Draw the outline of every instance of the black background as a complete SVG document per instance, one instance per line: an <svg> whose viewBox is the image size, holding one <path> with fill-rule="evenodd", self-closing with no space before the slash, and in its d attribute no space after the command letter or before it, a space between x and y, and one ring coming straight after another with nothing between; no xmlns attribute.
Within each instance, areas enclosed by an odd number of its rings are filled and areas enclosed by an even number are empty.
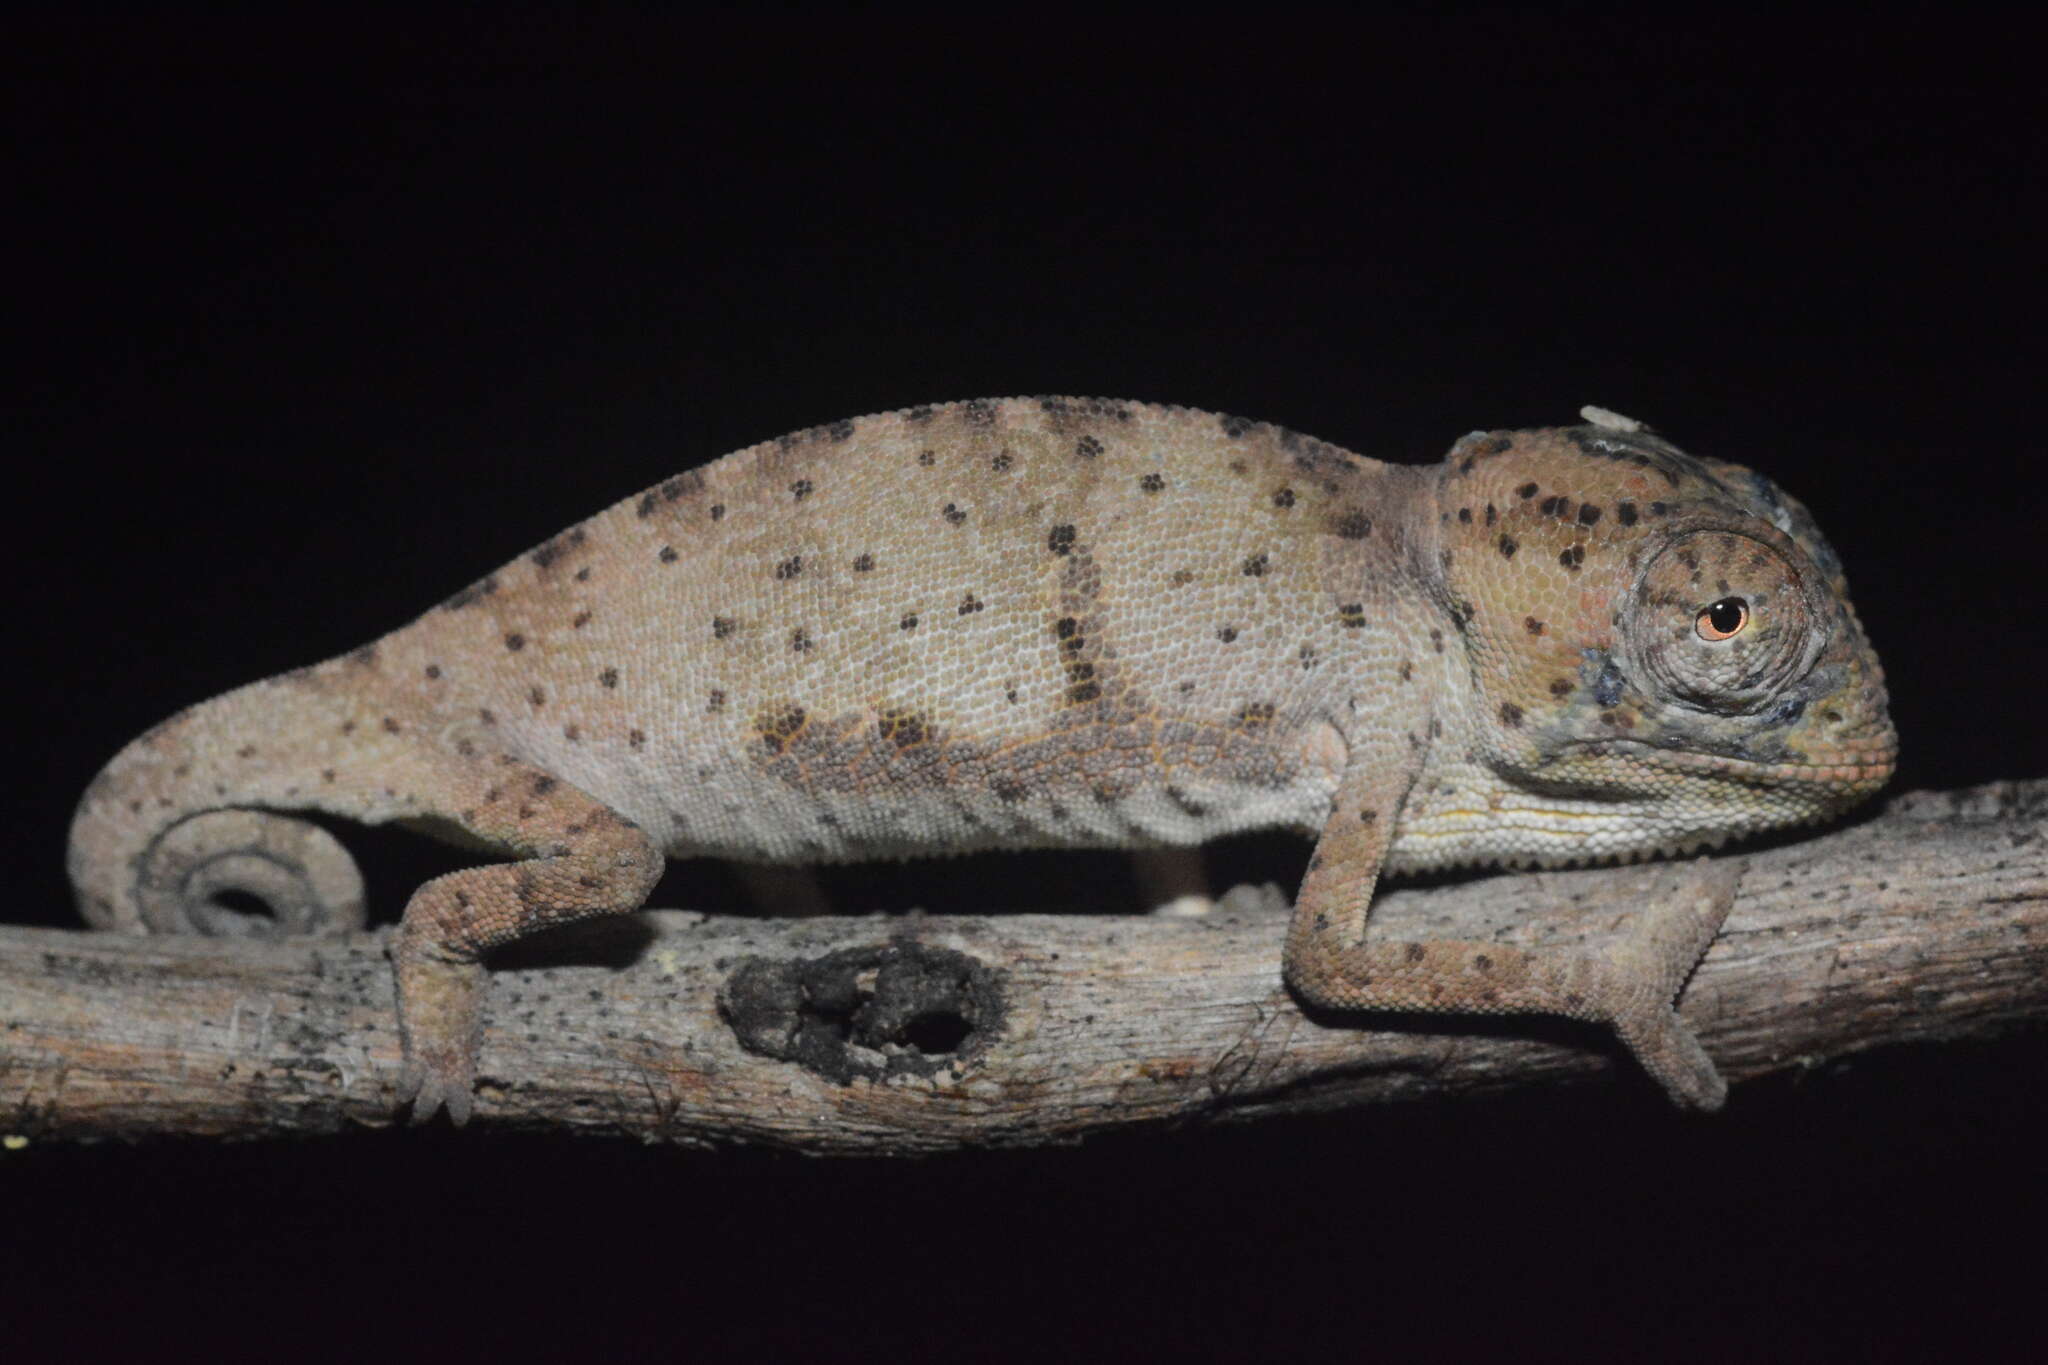
<svg viewBox="0 0 2048 1365"><path fill-rule="evenodd" d="M5 63L6 404L15 677L10 920L71 923L60 849L74 796L122 742L186 702L362 643L578 518L677 469L792 428L922 401L1040 391L1159 399L1268 418L1385 459L1431 461L1467 429L1568 421L1588 401L1648 419L1687 448L1757 464L1809 502L1842 555L1890 677L1905 757L1895 791L2041 773L2041 104L2000 21L1966 11L1887 19L1863 10L1791 20L1239 15L1226 19L467 20L47 19L11 30ZM1064 1151L898 1162L818 1161L428 1129L297 1144L35 1147L0 1158L0 1327L30 1359L214 1342L314 1358L371 1352L866 1356L1465 1354L1702 1357L2019 1353L2040 1291L2044 1048L2040 1037L1876 1054L1741 1088L1718 1120L1681 1121L1635 1085L1230 1131L1159 1131ZM388 915L424 853L374 839L365 860ZM1242 858L1296 876L1305 848L1251 842ZM911 872L903 894L942 907L957 884Z"/></svg>

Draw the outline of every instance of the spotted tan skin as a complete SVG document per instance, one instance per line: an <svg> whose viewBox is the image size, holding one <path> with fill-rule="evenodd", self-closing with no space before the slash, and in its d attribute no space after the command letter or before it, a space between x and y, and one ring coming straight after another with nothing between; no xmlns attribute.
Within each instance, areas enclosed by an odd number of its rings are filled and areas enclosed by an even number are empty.
<svg viewBox="0 0 2048 1365"><path fill-rule="evenodd" d="M285 927L344 929L360 922L360 881L330 835L276 812L305 809L413 826L509 858L433 879L413 894L393 946L406 1057L398 1092L417 1117L470 1114L485 953L547 925L639 908L668 855L791 864L994 848L1188 846L1235 830L1290 826L1318 839L1285 949L1286 978L1309 1003L1338 1009L1553 1013L1609 1023L1675 1101L1711 1109L1725 1088L1671 1003L1729 906L1731 878L1706 871L1695 894L1645 911L1629 949L1602 959L1483 943L1367 941L1365 917L1379 872L1471 863L1531 864L1694 850L1746 832L1830 816L1878 788L1896 752L1880 671L1846 598L1839 565L1801 506L1744 467L1689 457L1626 420L1589 408L1587 426L1468 435L1435 467L1384 465L1265 423L1141 403L1033 397L915 408L791 434L674 478L586 520L369 647L189 709L128 746L86 792L73 825L69 869L89 921L134 932L224 928L221 892L257 895Z"/></svg>

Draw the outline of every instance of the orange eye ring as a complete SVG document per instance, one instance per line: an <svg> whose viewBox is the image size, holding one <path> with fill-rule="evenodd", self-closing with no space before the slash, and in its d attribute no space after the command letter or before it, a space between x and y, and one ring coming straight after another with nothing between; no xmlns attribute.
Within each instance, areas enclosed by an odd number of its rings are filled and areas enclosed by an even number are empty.
<svg viewBox="0 0 2048 1365"><path fill-rule="evenodd" d="M1695 632L1703 641L1718 642L1732 638L1746 628L1750 619L1750 610L1747 601L1740 597L1727 597L1716 601L1701 610L1695 620Z"/></svg>

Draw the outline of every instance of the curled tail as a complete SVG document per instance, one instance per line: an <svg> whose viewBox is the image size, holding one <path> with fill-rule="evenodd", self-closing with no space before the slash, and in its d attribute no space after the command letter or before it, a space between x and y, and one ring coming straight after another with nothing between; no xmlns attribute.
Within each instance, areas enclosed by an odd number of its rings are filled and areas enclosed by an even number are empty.
<svg viewBox="0 0 2048 1365"><path fill-rule="evenodd" d="M220 936L330 935L358 930L365 922L363 882L352 858L326 830L277 810L318 810L372 821L398 813L378 810L374 794L346 778L376 739L351 702L325 686L331 664L247 686L188 709L129 743L84 792L71 827L66 865L82 916L95 927L137 933L195 933Z"/></svg>

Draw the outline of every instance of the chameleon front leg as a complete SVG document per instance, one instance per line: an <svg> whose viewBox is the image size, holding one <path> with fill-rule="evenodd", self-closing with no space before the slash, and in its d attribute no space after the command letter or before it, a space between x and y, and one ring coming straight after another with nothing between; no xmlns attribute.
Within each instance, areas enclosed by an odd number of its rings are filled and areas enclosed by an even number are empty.
<svg viewBox="0 0 2048 1365"><path fill-rule="evenodd" d="M438 771L431 806L472 835L523 857L520 861L460 870L423 883L410 899L392 945L404 1055L399 1086L400 1102L411 1101L414 1122L423 1122L444 1105L455 1124L466 1123L472 1109L476 1058L481 1039L485 953L536 931L600 915L629 913L641 907L663 870L664 859L639 826L565 782L505 754Z"/></svg>
<svg viewBox="0 0 2048 1365"><path fill-rule="evenodd" d="M1287 982L1308 1002L1333 1009L1468 1014L1548 1014L1607 1024L1679 1107L1711 1111L1724 1103L1727 1085L1672 1005L1675 997L1733 905L1736 872L1702 861L1683 894L1639 914L1629 938L1616 951L1600 956L1474 941L1366 942L1369 904L1412 773L1390 764L1376 769L1356 762L1344 776L1298 895L1285 951L1284 969Z"/></svg>

